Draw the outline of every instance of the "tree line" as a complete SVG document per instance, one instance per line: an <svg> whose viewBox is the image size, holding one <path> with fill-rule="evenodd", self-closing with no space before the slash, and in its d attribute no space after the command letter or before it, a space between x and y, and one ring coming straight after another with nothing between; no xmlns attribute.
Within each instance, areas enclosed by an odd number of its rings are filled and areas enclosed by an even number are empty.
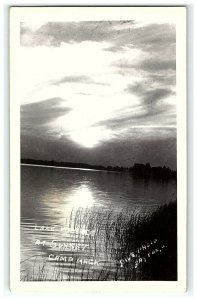
<svg viewBox="0 0 197 300"><path fill-rule="evenodd" d="M144 164L136 163L132 166L130 167L116 166L106 166L108 167L101 165L92 165L83 163L65 162L58 162L53 160L47 161L49 160L24 159L21 159L21 163L24 164L42 165L51 166L63 167L74 168L81 168L85 169L102 170L106 171L123 172L127 172L131 173L134 177L139 178L147 178L151 177L156 178L164 178L162 179L176 178L177 174L177 172L165 166L159 166L153 167L148 163Z"/></svg>

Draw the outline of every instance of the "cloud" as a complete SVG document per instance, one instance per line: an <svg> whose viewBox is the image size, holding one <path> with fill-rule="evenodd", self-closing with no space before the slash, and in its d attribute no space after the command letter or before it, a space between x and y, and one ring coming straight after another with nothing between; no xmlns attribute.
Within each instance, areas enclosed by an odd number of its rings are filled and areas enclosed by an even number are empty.
<svg viewBox="0 0 197 300"><path fill-rule="evenodd" d="M175 58L176 48L176 30L174 25L165 23L166 24L153 24L155 23L143 26L133 26L133 23L128 29L128 27L121 31L121 34L114 40L109 38L109 42L111 40L112 46L105 49L109 51L116 52L120 50L133 49L139 49L144 52L145 56L148 52L150 56L154 56L158 54L163 54L162 58L168 58L169 54L171 55L172 53Z"/></svg>
<svg viewBox="0 0 197 300"><path fill-rule="evenodd" d="M25 134L34 135L41 134L42 136L47 135L48 129L49 129L48 125L54 120L59 117L68 113L71 109L67 107L60 105L65 103L66 102L59 98L53 98L51 99L45 100L35 103L26 104L21 106L21 134Z"/></svg>
<svg viewBox="0 0 197 300"><path fill-rule="evenodd" d="M174 72L170 72L166 75L162 73L153 73L148 75L149 80L153 83L157 83L159 85L164 86L168 86L173 88L174 89L175 89L176 79L176 74Z"/></svg>
<svg viewBox="0 0 197 300"><path fill-rule="evenodd" d="M72 22L49 22L39 27L41 28L32 28L28 23L21 23L21 45L34 47L37 46L45 46L60 47L62 43L80 43L86 41L107 42L111 43L111 47L106 47L106 50L114 52L123 50L128 47L133 48L139 48L145 51L150 51L154 52L161 51L166 47L174 49L176 40L175 33L175 27L170 24L151 24L144 26L136 26L135 20L129 20L127 21L106 21Z"/></svg>
<svg viewBox="0 0 197 300"><path fill-rule="evenodd" d="M157 88L151 87L148 82L142 82L132 85L128 85L124 92L132 94L130 96L136 95L138 100L138 104L132 106L128 106L121 110L116 111L111 117L105 120L102 120L95 125L104 126L109 129L113 130L115 135L119 138L124 134L125 136L130 137L134 134L136 137L136 131L138 137L142 138L142 135L138 135L140 131L148 132L153 140L153 137L158 138L164 134L164 136L169 133L170 136L170 130L173 135L176 124L176 109L173 102L168 101L170 97L174 97L175 95L174 91L169 88Z"/></svg>
<svg viewBox="0 0 197 300"><path fill-rule="evenodd" d="M39 28L35 30L30 26L26 23L21 23L21 46L40 46L44 45L48 46L59 47L63 43L79 43L83 41L107 41L110 39L115 39L120 36L124 34L129 31L124 28L125 21L88 21L83 22L49 22L43 25ZM131 21L127 21L132 25L135 22ZM117 31L116 25L119 25L120 27ZM123 27L121 28L121 24Z"/></svg>
<svg viewBox="0 0 197 300"><path fill-rule="evenodd" d="M155 52L162 51L163 53L163 50L168 51L169 49L175 51L176 39L176 30L174 25L170 24L152 24L138 28L132 30L132 36L133 46L141 48L145 51L151 52Z"/></svg>
<svg viewBox="0 0 197 300"><path fill-rule="evenodd" d="M149 122L153 124L157 123L156 119L157 120L163 125L168 125L168 121L173 115L174 121L174 126L176 123L175 114L171 114L176 111L175 110L174 103L170 103L170 101L166 102L165 100L175 96L175 95L174 91L169 88L155 88L148 85L150 84L144 83L143 82L139 84L129 85L127 89L131 94L134 94L138 96L141 102L142 112L135 115L138 122L146 122L149 118ZM168 116L168 115L170 116L168 120ZM159 118L160 120L157 119Z"/></svg>
<svg viewBox="0 0 197 300"><path fill-rule="evenodd" d="M105 126L106 128L114 130L114 136L120 139L124 139L124 137L129 138L136 136L136 131L138 137L142 138L148 138L147 134L147 130L152 139L157 139L163 136L163 135L170 134L170 131L174 132L174 130L176 127L176 112L173 113L171 105L166 105L155 107L152 109L148 109L142 105L136 108L136 109L129 112L125 112L125 114L114 116L106 120L99 121L96 125L99 126ZM145 135L141 134L139 135L140 131L146 133Z"/></svg>
<svg viewBox="0 0 197 300"><path fill-rule="evenodd" d="M176 60L174 59L163 60L161 59L148 59L150 60L145 60L139 64L139 68L144 70L147 71L154 72L166 70L176 70Z"/></svg>
<svg viewBox="0 0 197 300"><path fill-rule="evenodd" d="M132 62L132 63L125 61L119 61L113 64L113 66L116 66L120 68L133 69L142 70L144 71L157 73L161 71L176 70L176 60L174 59L163 60L162 58L147 58L144 60L140 61L137 63Z"/></svg>
<svg viewBox="0 0 197 300"><path fill-rule="evenodd" d="M106 85L104 86L108 85L110 85L104 82L98 82L91 79L91 77L83 75L75 75L71 76L64 76L64 77L57 80L50 81L50 84L54 85L58 85L66 83L80 83L89 84Z"/></svg>
<svg viewBox="0 0 197 300"><path fill-rule="evenodd" d="M136 60L124 55L119 60L113 61L111 65L117 73L127 77L134 75L140 77L143 82L147 81L147 84L155 88L166 89L176 89L174 88L176 81L176 29L174 25L170 24L151 24L144 26L133 26L130 31L130 37L126 38L120 37L111 47L115 47L114 51L119 50L118 45L127 49L128 53L138 48L139 54Z"/></svg>
<svg viewBox="0 0 197 300"><path fill-rule="evenodd" d="M126 90L132 94L135 94L142 99L143 102L148 108L150 104L151 105L151 109L156 103L157 105L158 101L168 97L168 96L173 95L174 95L174 93L171 89L167 88L154 88L148 85L146 84L148 83L137 83L139 84L129 85Z"/></svg>

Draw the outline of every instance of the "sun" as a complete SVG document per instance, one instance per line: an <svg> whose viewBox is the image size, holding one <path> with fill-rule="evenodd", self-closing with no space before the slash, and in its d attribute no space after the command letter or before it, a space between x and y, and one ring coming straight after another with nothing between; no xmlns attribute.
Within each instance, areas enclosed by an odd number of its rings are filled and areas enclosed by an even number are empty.
<svg viewBox="0 0 197 300"><path fill-rule="evenodd" d="M84 147L88 148L92 148L96 146L101 143L101 142L110 138L110 131L104 128L98 127L91 127L89 128L85 128L70 132L70 138L77 143Z"/></svg>

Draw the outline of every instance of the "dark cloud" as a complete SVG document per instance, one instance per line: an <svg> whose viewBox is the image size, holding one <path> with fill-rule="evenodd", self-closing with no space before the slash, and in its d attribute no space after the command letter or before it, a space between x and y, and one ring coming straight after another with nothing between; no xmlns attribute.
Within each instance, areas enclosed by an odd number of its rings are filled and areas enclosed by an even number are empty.
<svg viewBox="0 0 197 300"><path fill-rule="evenodd" d="M105 48L109 51L115 52L119 50L123 50L127 47L129 48L133 48L141 50L145 53L149 53L150 55L154 56L158 54L164 58L168 58L169 55L175 57L176 49L176 30L174 25L168 24L151 24L146 26L138 27L131 26L130 28L124 29L121 35L117 37L114 42L113 39L108 39L113 43L113 47Z"/></svg>
<svg viewBox="0 0 197 300"><path fill-rule="evenodd" d="M21 106L21 133L27 133L30 135L34 135L39 134L46 135L47 133L47 125L54 120L59 117L63 115L64 115L70 111L70 108L68 108L61 106L61 104L63 100L59 98L54 98L46 100L35 103L26 104Z"/></svg>
<svg viewBox="0 0 197 300"><path fill-rule="evenodd" d="M157 104L159 100L166 98L171 95L174 95L174 93L171 89L165 88L155 88L147 86L147 82L146 84L141 83L139 84L129 85L126 90L127 91L138 96L148 108L149 105L151 105L151 109L155 104Z"/></svg>
<svg viewBox="0 0 197 300"><path fill-rule="evenodd" d="M142 61L144 62L139 63L139 68L144 70L147 71L153 72L155 71L172 70L176 70L176 62L174 58L174 60L170 59L166 60L158 59L149 59L147 60Z"/></svg>
<svg viewBox="0 0 197 300"><path fill-rule="evenodd" d="M137 48L140 48L151 53L163 51L165 48L165 51L169 51L169 50L175 53L176 39L176 30L174 25L168 24L151 24L149 25L134 29L132 32L132 36L133 46Z"/></svg>
<svg viewBox="0 0 197 300"><path fill-rule="evenodd" d="M153 73L149 74L148 77L150 81L150 83L157 83L161 85L162 86L175 87L176 81L176 73L174 72L168 72L167 76L166 74L159 73L161 74L156 73L158 74Z"/></svg>
<svg viewBox="0 0 197 300"><path fill-rule="evenodd" d="M176 126L176 117L175 108L173 105L165 103L163 100L174 94L173 90L166 88L154 88L150 86L147 82L129 85L125 91L137 96L139 100L139 104L135 106L127 107L126 109L117 111L112 117L106 120L99 121L96 125L99 126L104 126L110 129L115 130L119 130L124 128L128 131L133 132L133 127L147 126L151 126L155 124L159 127L159 124L161 127L172 126ZM158 138L157 134L154 135Z"/></svg>
<svg viewBox="0 0 197 300"><path fill-rule="evenodd" d="M166 126L176 126L176 114L172 112L172 108L171 105L163 105L155 107L151 109L146 108L144 105L139 106L135 108L137 110L133 109L122 114L117 114L117 116L112 117L109 119L100 121L95 125L100 126L105 126L106 128L121 132L122 129L125 129L132 134L135 132L135 127L138 127L137 131L143 131L147 130L142 126L150 126L150 129L153 124L157 124L157 128L159 128L161 136L162 129ZM152 139L154 134L157 139L159 137L156 133L156 128L153 127L152 132ZM168 130L172 130L171 128ZM159 126L160 123L160 128Z"/></svg>
<svg viewBox="0 0 197 300"><path fill-rule="evenodd" d="M154 84L159 86L163 90L173 90L176 83L176 29L174 25L168 24L150 24L150 25L134 28L136 27L131 28L131 34L129 38L124 40L121 38L116 40L116 43L111 47L115 47L113 51L117 51L118 47L118 43L121 47L125 47L134 48L140 50L141 52L140 60L125 60L124 58L118 61L114 61L111 67L114 67L114 71L124 76L124 75L129 76L129 74L136 74L146 80L150 86L154 83ZM147 95L147 101L152 96L157 98L157 92L153 92L145 89L144 85L143 90Z"/></svg>
<svg viewBox="0 0 197 300"><path fill-rule="evenodd" d="M157 119L159 119L158 121L162 122L163 120L163 124L168 125L168 115L172 113L173 106L169 104L166 104L163 100L169 97L174 95L174 91L173 91L169 88L154 88L150 86L146 83L140 83L142 84L129 85L127 89L127 91L138 96L141 101L142 109L142 113L140 113L136 114L136 117L139 122L146 122L148 118L150 123L154 124ZM174 119L174 124L175 126L176 122Z"/></svg>
<svg viewBox="0 0 197 300"><path fill-rule="evenodd" d="M130 63L126 61L122 61L122 60L112 64L114 65L112 66L116 66L120 68L141 70L146 71L153 73L157 73L159 72L172 70L176 70L176 60L174 59L163 60L162 58L146 58L146 59L139 62L137 64L133 62L134 63Z"/></svg>
<svg viewBox="0 0 197 300"><path fill-rule="evenodd" d="M123 21L91 21L89 22L49 22L43 25L37 30L33 30L25 23L21 23L21 46L40 46L44 45L57 47L61 45L62 42L69 43L79 43L85 41L107 41L116 38L121 35L125 33L125 28L120 26L126 23ZM132 25L133 21L126 21ZM116 27L118 24L120 27L118 30ZM129 31L126 29L127 33Z"/></svg>
<svg viewBox="0 0 197 300"><path fill-rule="evenodd" d="M156 52L170 51L175 53L175 44L176 40L175 31L175 27L169 24L153 24L136 28L134 20L128 21L101 21L79 22L49 22L43 25L38 30L32 30L27 23L21 23L21 46L48 46L59 47L62 42L67 43L79 43L85 41L108 42L112 45L104 50L115 52L122 50L126 47L135 48L154 53Z"/></svg>

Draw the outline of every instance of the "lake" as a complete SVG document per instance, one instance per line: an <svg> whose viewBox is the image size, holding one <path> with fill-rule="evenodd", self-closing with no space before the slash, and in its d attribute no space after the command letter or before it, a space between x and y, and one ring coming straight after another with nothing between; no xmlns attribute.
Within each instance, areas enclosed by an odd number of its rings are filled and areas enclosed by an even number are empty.
<svg viewBox="0 0 197 300"><path fill-rule="evenodd" d="M89 266L88 275L93 266L99 267L98 260L92 259L92 253L88 252L88 257L86 250L90 250L90 244L95 243L92 239L90 243L91 233L87 228L80 225L81 219L76 222L75 217L76 213L86 212L83 223L87 217L87 212L90 211L89 217L96 211L102 212L107 211L113 211L113 213L134 211L137 213L141 213L153 211L160 205L176 200L176 181L172 180L164 181L151 179L147 180L134 178L128 173L65 168L59 168L21 165L21 280L80 280L82 272L87 274L87 265ZM92 280L96 280L96 273L94 269ZM78 227L83 231L77 232ZM74 269L74 275L70 275ZM104 262L104 255L102 259Z"/></svg>

